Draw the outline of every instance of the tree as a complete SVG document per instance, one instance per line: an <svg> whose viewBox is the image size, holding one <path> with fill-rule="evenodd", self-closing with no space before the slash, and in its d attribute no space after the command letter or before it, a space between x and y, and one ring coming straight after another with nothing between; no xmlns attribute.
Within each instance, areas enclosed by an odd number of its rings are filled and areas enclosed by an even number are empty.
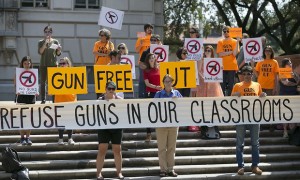
<svg viewBox="0 0 300 180"><path fill-rule="evenodd" d="M210 26L219 27L223 24L225 25L242 27L243 31L247 33L252 37L259 37L263 35L267 36L268 38L272 38L272 42L277 43L271 45L274 47L280 47L284 54L295 54L300 52L300 10L299 12L300 4L299 0L282 0L277 2L276 0L215 0L203 1L204 5L198 0L186 0L187 4L179 6L185 15L179 21L180 11L176 11L177 6L173 6L174 9L165 9L165 21L167 25L168 23L167 30L169 26L169 22L172 22L172 26L176 35L182 33L180 28L176 29L175 26L181 26L183 21L185 29L190 23L193 15L192 11L202 6L207 18L203 18L204 24L204 37L210 32ZM172 2L169 0L165 0L164 4L166 5ZM168 15L176 13L176 16L169 17ZM174 38L173 34L169 35ZM179 2L183 4L183 1ZM192 8L188 8L190 5Z"/></svg>

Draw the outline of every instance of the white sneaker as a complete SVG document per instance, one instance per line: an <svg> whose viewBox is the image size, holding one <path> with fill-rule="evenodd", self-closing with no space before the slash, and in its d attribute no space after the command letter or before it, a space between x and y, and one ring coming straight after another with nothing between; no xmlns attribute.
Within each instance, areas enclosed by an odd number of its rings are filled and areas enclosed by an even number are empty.
<svg viewBox="0 0 300 180"><path fill-rule="evenodd" d="M59 145L64 145L63 139L59 139L58 142Z"/></svg>
<svg viewBox="0 0 300 180"><path fill-rule="evenodd" d="M68 140L68 144L71 145L75 145L75 143L73 139L72 138Z"/></svg>

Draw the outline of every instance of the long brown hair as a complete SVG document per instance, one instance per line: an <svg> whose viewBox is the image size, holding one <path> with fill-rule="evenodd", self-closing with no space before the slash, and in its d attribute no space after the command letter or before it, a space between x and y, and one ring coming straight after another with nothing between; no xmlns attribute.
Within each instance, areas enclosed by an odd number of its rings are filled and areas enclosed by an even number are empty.
<svg viewBox="0 0 300 180"><path fill-rule="evenodd" d="M154 53L148 53L145 59L146 70L150 70L151 68L150 64L150 60L151 56L154 56L155 57L155 55ZM155 68L159 67L158 66L158 64L156 58L155 58L154 67Z"/></svg>
<svg viewBox="0 0 300 180"><path fill-rule="evenodd" d="M29 61L30 63L30 68L33 68L32 60L31 60L30 56L24 56L21 61L20 66L20 68L24 68L23 64L25 61Z"/></svg>

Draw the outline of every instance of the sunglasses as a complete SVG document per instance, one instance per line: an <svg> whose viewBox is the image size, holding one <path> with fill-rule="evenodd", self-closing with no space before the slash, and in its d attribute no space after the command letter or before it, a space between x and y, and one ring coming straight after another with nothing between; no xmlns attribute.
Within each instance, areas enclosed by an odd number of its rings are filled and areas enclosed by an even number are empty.
<svg viewBox="0 0 300 180"><path fill-rule="evenodd" d="M112 91L110 90L115 91L115 88L108 87L107 90Z"/></svg>
<svg viewBox="0 0 300 180"><path fill-rule="evenodd" d="M266 48L265 52L273 52L271 50L267 49Z"/></svg>
<svg viewBox="0 0 300 180"><path fill-rule="evenodd" d="M174 81L170 80L168 81L164 81L164 83L172 83Z"/></svg>
<svg viewBox="0 0 300 180"><path fill-rule="evenodd" d="M51 31L44 31L45 34L51 34L53 32Z"/></svg>
<svg viewBox="0 0 300 180"><path fill-rule="evenodd" d="M184 55L185 55L189 54L186 52L181 53Z"/></svg>
<svg viewBox="0 0 300 180"><path fill-rule="evenodd" d="M191 34L195 34L197 32L191 32L193 31L189 32Z"/></svg>
<svg viewBox="0 0 300 180"><path fill-rule="evenodd" d="M251 73L242 73L243 76L247 76L245 75L250 76L253 74Z"/></svg>
<svg viewBox="0 0 300 180"><path fill-rule="evenodd" d="M120 47L117 49L121 50L119 49L123 49L124 51L125 47Z"/></svg>
<svg viewBox="0 0 300 180"><path fill-rule="evenodd" d="M65 65L69 63L64 62L60 62L59 65Z"/></svg>
<svg viewBox="0 0 300 180"><path fill-rule="evenodd" d="M106 35L100 34L101 38L102 37Z"/></svg>
<svg viewBox="0 0 300 180"><path fill-rule="evenodd" d="M150 39L150 41L155 42L158 40L156 39Z"/></svg>
<svg viewBox="0 0 300 180"><path fill-rule="evenodd" d="M229 33L229 31L223 31L223 33Z"/></svg>
<svg viewBox="0 0 300 180"><path fill-rule="evenodd" d="M206 50L204 51L206 52L210 52L212 51L208 49Z"/></svg>

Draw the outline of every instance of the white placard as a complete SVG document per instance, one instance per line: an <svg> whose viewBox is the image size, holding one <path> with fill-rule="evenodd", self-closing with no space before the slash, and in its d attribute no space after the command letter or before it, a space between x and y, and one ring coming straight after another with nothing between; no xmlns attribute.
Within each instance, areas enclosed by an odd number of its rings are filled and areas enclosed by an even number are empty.
<svg viewBox="0 0 300 180"><path fill-rule="evenodd" d="M246 63L250 62L252 60L256 62L262 61L263 59L263 55L262 57L263 51L262 42L261 38L248 38L246 39L242 39L243 45L244 59Z"/></svg>
<svg viewBox="0 0 300 180"><path fill-rule="evenodd" d="M135 79L136 79L135 66L135 57L132 55L122 55L121 58L121 64L130 64L131 66L132 74L132 78Z"/></svg>
<svg viewBox="0 0 300 180"><path fill-rule="evenodd" d="M203 39L201 38L185 38L184 46L187 50L188 54L186 59L193 60L201 60L203 53Z"/></svg>
<svg viewBox="0 0 300 180"><path fill-rule="evenodd" d="M168 62L169 50L169 46L167 45L163 45L151 44L150 47L150 52L155 54L156 58L158 63L163 62Z"/></svg>
<svg viewBox="0 0 300 180"><path fill-rule="evenodd" d="M27 95L35 95L39 93L38 74L38 69L32 69L16 68L16 94Z"/></svg>
<svg viewBox="0 0 300 180"><path fill-rule="evenodd" d="M204 58L204 82L223 82L223 69L222 58Z"/></svg>
<svg viewBox="0 0 300 180"><path fill-rule="evenodd" d="M124 11L120 11L115 9L109 8L102 6L99 17L98 21L98 25L100 25L111 28L121 30L122 26L122 24L124 16Z"/></svg>

